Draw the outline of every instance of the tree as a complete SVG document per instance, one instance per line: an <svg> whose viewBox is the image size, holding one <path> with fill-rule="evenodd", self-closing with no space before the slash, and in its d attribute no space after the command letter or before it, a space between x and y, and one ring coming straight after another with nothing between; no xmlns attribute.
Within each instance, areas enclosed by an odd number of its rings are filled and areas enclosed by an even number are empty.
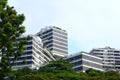
<svg viewBox="0 0 120 80"><path fill-rule="evenodd" d="M25 27L23 26L22 25L23 21L25 20L25 16L22 14L17 14L16 9L15 11L14 7L11 7L7 5L7 0L0 0L0 51L1 55L0 70L0 80L4 79L2 78L8 75L6 74L10 71L11 67L11 64L9 60L10 57L13 56L15 60L18 56L19 56L23 54L24 52L24 46L23 46L26 41L25 40L27 39L23 39L18 42L15 43L16 39L22 35L25 31ZM14 47L18 48L17 49L17 51L14 51Z"/></svg>
<svg viewBox="0 0 120 80"><path fill-rule="evenodd" d="M42 75L38 74L34 75L35 74L31 75L30 74L28 75L21 76L16 80L50 80L47 76L40 74Z"/></svg>
<svg viewBox="0 0 120 80"><path fill-rule="evenodd" d="M7 0L0 0L0 11L3 10L7 3Z"/></svg>
<svg viewBox="0 0 120 80"><path fill-rule="evenodd" d="M23 67L25 68L18 69L15 74L17 79L19 76L23 76L28 74L32 74L32 69L31 69L27 67Z"/></svg>
<svg viewBox="0 0 120 80"><path fill-rule="evenodd" d="M106 73L105 71L105 76L119 76L119 72L117 71L107 71Z"/></svg>
<svg viewBox="0 0 120 80"><path fill-rule="evenodd" d="M103 75L103 72L96 70L94 70L90 68L91 69L86 70L86 73L90 76L99 76Z"/></svg>
<svg viewBox="0 0 120 80"><path fill-rule="evenodd" d="M71 72L71 73L67 71L59 73L56 75L59 80L80 80L80 75L79 77L78 73Z"/></svg>
<svg viewBox="0 0 120 80"><path fill-rule="evenodd" d="M57 73L66 71L70 72L74 72L74 70L72 68L72 63L71 65L68 61L61 59L60 60L54 61L52 61L48 64L44 66L39 68L39 72L42 73Z"/></svg>

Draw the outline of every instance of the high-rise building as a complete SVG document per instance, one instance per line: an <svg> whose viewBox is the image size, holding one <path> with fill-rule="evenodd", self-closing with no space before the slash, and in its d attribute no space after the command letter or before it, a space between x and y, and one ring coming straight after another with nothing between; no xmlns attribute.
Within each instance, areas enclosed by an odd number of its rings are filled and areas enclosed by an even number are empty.
<svg viewBox="0 0 120 80"><path fill-rule="evenodd" d="M114 70L120 70L120 49L110 48L111 47L106 47L104 48L99 48L93 49L90 51L90 55L91 54L98 57L102 58L103 67L105 71Z"/></svg>
<svg viewBox="0 0 120 80"><path fill-rule="evenodd" d="M55 60L55 58L53 56L47 49L43 48L43 44L41 38L38 36L30 36L30 39L26 42L28 43L24 45L25 47L24 54L16 59L14 63L13 65L12 63L12 68L15 69L26 67L33 68L31 69L37 68L45 64L46 63L48 63L50 61ZM17 42L21 40L21 38L25 38L26 37L23 37L16 39L16 43ZM11 64L13 61L14 57L11 57L10 60ZM15 49L14 47L15 51L17 50L16 46Z"/></svg>
<svg viewBox="0 0 120 80"><path fill-rule="evenodd" d="M98 57L92 55L85 52L78 52L80 53L75 53L77 54L70 55L66 58L65 59L69 61L71 61L69 62L73 64L73 69L77 72L84 72L89 69L91 68L95 70L104 71L102 67L102 59Z"/></svg>
<svg viewBox="0 0 120 80"><path fill-rule="evenodd" d="M48 27L41 29L41 31L36 34L36 35L40 36L43 42L44 46L45 47L53 53L56 58L66 57L68 54L68 47L67 32L64 30L63 30L60 28L53 26L48 26Z"/></svg>

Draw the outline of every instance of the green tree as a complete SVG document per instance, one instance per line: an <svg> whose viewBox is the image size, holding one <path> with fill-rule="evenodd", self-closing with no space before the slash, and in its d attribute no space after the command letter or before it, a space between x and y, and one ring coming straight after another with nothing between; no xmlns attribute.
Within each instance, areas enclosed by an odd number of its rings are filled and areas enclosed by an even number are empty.
<svg viewBox="0 0 120 80"><path fill-rule="evenodd" d="M71 65L68 61L61 59L60 60L54 61L52 61L48 64L44 66L39 68L39 72L42 73L55 73L67 71L70 72L74 72L74 70L72 68L72 63Z"/></svg>
<svg viewBox="0 0 120 80"><path fill-rule="evenodd" d="M16 58L24 53L24 46L23 46L26 41L25 40L27 39L23 39L20 41L15 43L15 40L22 35L25 31L25 27L23 26L22 25L22 24L25 19L25 18L23 14L18 14L14 8L15 7L11 7L7 5L7 0L0 0L0 53L3 53L0 56L1 56L0 67L0 80L4 79L2 78L6 76L7 76L9 71L10 71L11 67L11 63L10 63L9 59L12 55L13 56L15 60ZM18 51L14 51L14 46L16 46L17 50Z"/></svg>
<svg viewBox="0 0 120 80"><path fill-rule="evenodd" d="M19 76L23 76L28 74L32 74L32 69L28 68L29 67L25 67L21 69L19 69L17 70L14 75L16 76L17 79Z"/></svg>
<svg viewBox="0 0 120 80"><path fill-rule="evenodd" d="M80 75L79 77L78 73L71 72L71 73L67 71L62 72L57 74L56 75L59 80L80 80Z"/></svg>
<svg viewBox="0 0 120 80"><path fill-rule="evenodd" d="M118 71L109 71L104 73L106 74L104 75L106 78L106 80L120 80L120 75Z"/></svg>
<svg viewBox="0 0 120 80"><path fill-rule="evenodd" d="M106 73L105 71L105 76L119 76L119 72L117 71L107 71Z"/></svg>
<svg viewBox="0 0 120 80"><path fill-rule="evenodd" d="M0 0L0 11L2 11L6 5L7 4L7 0Z"/></svg>
<svg viewBox="0 0 120 80"><path fill-rule="evenodd" d="M34 75L31 74L27 75L21 76L16 80L50 80L47 76L40 74L38 74ZM54 79L53 78L53 80L54 80Z"/></svg>
<svg viewBox="0 0 120 80"><path fill-rule="evenodd" d="M91 69L86 70L86 73L90 76L99 76L103 75L103 72L96 70L94 70L90 68Z"/></svg>

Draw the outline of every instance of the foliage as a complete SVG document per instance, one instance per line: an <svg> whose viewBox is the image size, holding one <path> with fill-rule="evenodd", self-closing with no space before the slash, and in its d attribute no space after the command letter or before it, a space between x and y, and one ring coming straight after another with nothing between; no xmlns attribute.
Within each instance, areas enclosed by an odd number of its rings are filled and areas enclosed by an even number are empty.
<svg viewBox="0 0 120 80"><path fill-rule="evenodd" d="M79 74L78 76L77 73L72 73L74 72L71 73L67 71L66 72L60 73L56 75L58 79L67 80L79 80L80 78Z"/></svg>
<svg viewBox="0 0 120 80"><path fill-rule="evenodd" d="M29 68L24 68L16 70L15 70L9 73L12 73L10 78L12 79L10 80L120 80L120 75L117 71L101 72L96 70L90 69L89 69L85 72L83 72L77 73L72 70L72 67L66 66L67 65L72 65L68 62L65 62L67 61L60 59L62 60L54 61L50 62L50 64L48 64L42 67L38 70L32 70ZM62 63L62 67L61 65ZM56 68L53 68L54 67ZM66 68L63 68L64 67Z"/></svg>
<svg viewBox="0 0 120 80"><path fill-rule="evenodd" d="M38 74L34 75L27 75L19 77L18 80L51 80L46 76Z"/></svg>
<svg viewBox="0 0 120 80"><path fill-rule="evenodd" d="M45 66L39 68L39 72L44 73L49 73L50 72L55 73L67 71L70 72L74 72L74 70L72 68L72 64L71 64L67 61L63 59L62 59L55 61L51 61L50 63Z"/></svg>
<svg viewBox="0 0 120 80"><path fill-rule="evenodd" d="M109 71L105 73L105 76L119 76L119 72L117 71Z"/></svg>
<svg viewBox="0 0 120 80"><path fill-rule="evenodd" d="M104 74L102 72L95 70L94 70L90 68L91 69L86 70L86 73L91 76L98 76Z"/></svg>
<svg viewBox="0 0 120 80"><path fill-rule="evenodd" d="M20 69L19 68L15 74L16 77L25 75L33 73L31 72L33 71L29 68L27 67L23 67L25 68Z"/></svg>
<svg viewBox="0 0 120 80"><path fill-rule="evenodd" d="M8 73L11 69L11 64L9 60L9 59L12 55L14 58L14 60L19 56L23 54L24 50L24 45L23 47L24 43L25 45L26 39L23 39L18 42L15 43L15 40L22 35L25 31L25 27L23 26L22 25L22 24L25 19L24 15L22 14L17 14L16 9L15 11L14 7L11 7L7 5L7 0L0 0L0 53L3 53L1 54L0 54L1 58L0 67L0 80L4 79L2 78L8 75ZM18 48L17 49L17 51L14 51L14 47Z"/></svg>

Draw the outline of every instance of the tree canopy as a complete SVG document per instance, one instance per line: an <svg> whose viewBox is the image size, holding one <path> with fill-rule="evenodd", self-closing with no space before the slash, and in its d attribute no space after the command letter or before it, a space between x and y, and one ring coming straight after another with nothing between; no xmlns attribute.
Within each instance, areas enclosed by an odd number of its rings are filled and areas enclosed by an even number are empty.
<svg viewBox="0 0 120 80"><path fill-rule="evenodd" d="M11 79L16 80L120 80L120 75L117 71L101 72L96 70L90 69L89 69L85 72L75 73L77 72L73 71L72 67L70 67L71 64L68 62L64 60L57 60L59 61L55 61L49 62L51 63L46 65L42 67L41 66L39 70L32 70L29 68L25 68L12 71L9 75ZM63 66L58 66L58 65L62 65ZM64 66L65 68L62 67ZM68 66L66 66L67 64Z"/></svg>
<svg viewBox="0 0 120 80"><path fill-rule="evenodd" d="M38 71L40 72L47 73L53 72L54 73L64 72L65 71L74 72L74 70L72 68L72 64L71 64L67 61L63 59L59 59L61 60L53 61L52 61L48 64L42 67L40 67Z"/></svg>
<svg viewBox="0 0 120 80"><path fill-rule="evenodd" d="M25 27L22 25L24 20L25 20L25 16L22 14L18 14L16 10L15 11L14 7L9 7L11 6L7 5L7 0L0 0L0 54L1 58L0 65L0 80L4 79L2 78L8 75L6 74L10 71L11 67L11 64L9 60L9 59L12 55L15 59L16 58L22 54L23 54L24 46L23 46L25 42L25 40L21 40L21 41L15 43L15 40L22 35L25 31ZM17 51L14 51L14 47L18 48Z"/></svg>

